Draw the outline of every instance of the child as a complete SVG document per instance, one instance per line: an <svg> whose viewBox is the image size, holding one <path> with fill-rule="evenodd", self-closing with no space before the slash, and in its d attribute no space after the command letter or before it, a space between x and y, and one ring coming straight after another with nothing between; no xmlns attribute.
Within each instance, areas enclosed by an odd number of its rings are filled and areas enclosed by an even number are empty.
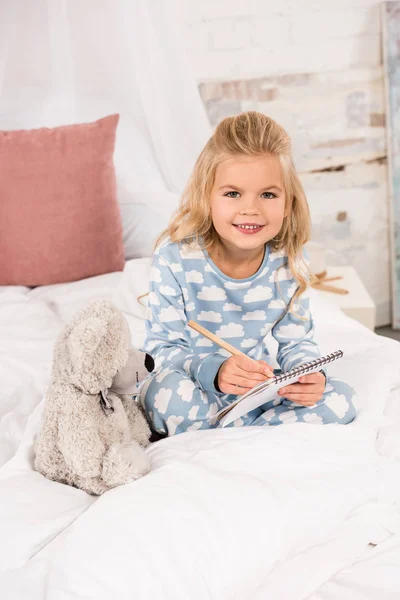
<svg viewBox="0 0 400 600"><path fill-rule="evenodd" d="M310 225L307 201L292 162L289 137L277 123L263 114L252 111L224 119L218 126L198 158L178 209L168 228L158 238L152 264L146 321L147 336L143 349L155 359L155 370L142 382L140 399L154 430L168 436L187 431L217 427L210 419L216 412L255 385L273 375L266 343L270 330L278 343L277 360L283 372L321 355L313 338L314 328L306 290L310 275L303 256L303 246L309 238ZM326 377L324 372L304 375L299 383L288 385L272 400L235 421L232 425L270 426L289 422L326 423L350 423L355 417L355 391L346 383ZM231 355L186 325L192 319L237 347L251 358Z"/></svg>

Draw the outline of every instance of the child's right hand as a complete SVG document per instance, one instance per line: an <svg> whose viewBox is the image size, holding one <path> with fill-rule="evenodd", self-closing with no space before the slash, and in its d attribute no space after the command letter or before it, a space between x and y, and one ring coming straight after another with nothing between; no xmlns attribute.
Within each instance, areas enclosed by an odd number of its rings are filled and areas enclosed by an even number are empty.
<svg viewBox="0 0 400 600"><path fill-rule="evenodd" d="M239 395L243 394L261 382L269 378L274 376L272 367L262 360L253 360L248 357L239 355L233 355L222 364L218 372L218 386L221 391L226 394L232 394Z"/></svg>

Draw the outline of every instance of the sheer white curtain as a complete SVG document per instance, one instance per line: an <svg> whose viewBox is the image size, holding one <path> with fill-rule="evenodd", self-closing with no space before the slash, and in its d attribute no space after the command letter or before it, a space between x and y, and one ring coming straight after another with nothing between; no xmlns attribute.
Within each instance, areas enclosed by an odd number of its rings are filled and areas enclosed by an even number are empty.
<svg viewBox="0 0 400 600"><path fill-rule="evenodd" d="M211 133L210 128L191 68L186 59L184 34L180 19L179 0L34 0L0 0L0 129L25 129L91 121L111 113L120 113L115 154L115 159L127 257L146 255L150 240L166 222L189 175L198 154ZM148 220L149 231L144 231Z"/></svg>

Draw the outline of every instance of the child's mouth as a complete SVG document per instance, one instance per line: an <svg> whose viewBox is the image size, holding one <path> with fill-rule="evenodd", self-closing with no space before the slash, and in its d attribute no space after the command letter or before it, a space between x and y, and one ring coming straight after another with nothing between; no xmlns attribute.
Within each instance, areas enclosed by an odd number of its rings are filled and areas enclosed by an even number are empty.
<svg viewBox="0 0 400 600"><path fill-rule="evenodd" d="M234 227L239 231L245 234L250 235L258 233L264 226L265 225L249 224L239 225L233 224Z"/></svg>

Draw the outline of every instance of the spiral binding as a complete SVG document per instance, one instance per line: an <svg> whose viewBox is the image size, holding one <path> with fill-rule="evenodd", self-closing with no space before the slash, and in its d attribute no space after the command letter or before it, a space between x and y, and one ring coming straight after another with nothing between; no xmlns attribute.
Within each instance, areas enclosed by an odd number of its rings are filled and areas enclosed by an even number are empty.
<svg viewBox="0 0 400 600"><path fill-rule="evenodd" d="M289 371L285 373L275 376L275 382L278 383L285 381L290 378L294 376L301 375L305 374L312 370L317 366L322 366L331 362L343 356L343 352L339 350L327 355L323 358L319 358L294 368Z"/></svg>

